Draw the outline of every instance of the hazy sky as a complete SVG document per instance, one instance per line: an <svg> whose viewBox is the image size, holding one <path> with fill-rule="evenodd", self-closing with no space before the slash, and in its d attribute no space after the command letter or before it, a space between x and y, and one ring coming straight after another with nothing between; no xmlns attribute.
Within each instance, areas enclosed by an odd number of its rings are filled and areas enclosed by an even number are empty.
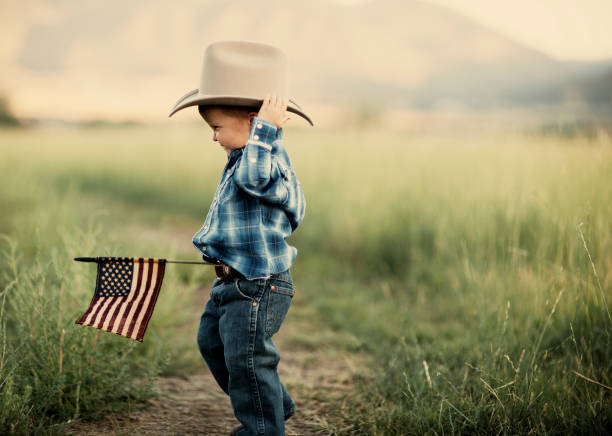
<svg viewBox="0 0 612 436"><path fill-rule="evenodd" d="M0 69L0 96L8 99L15 113L24 117L103 118L159 118L178 97L197 86L203 46L213 40L230 39L252 39L277 45L289 53L296 71L296 86L305 100L319 92L318 84L324 82L333 90L335 81L341 80L352 86L361 81L404 87L424 84L461 62L506 71L504 64L521 65L531 62L540 74L548 74L541 67L555 62L511 42L515 41L560 60L612 60L612 37L608 28L612 10L612 0L422 0L411 2L404 0L325 0L302 2L295 0L266 1L254 6L249 0L229 2L224 1L184 0L174 3L161 0L107 0L103 2L68 0L0 0ZM387 61L390 52L405 54L390 68ZM317 47L317 59L325 59L324 68L312 63L312 47ZM488 31L456 17L458 13L494 31ZM349 9L356 3L368 3L368 7ZM266 25L259 25L260 15L265 13Z"/></svg>
<svg viewBox="0 0 612 436"><path fill-rule="evenodd" d="M452 9L533 48L538 49L558 59L569 60L585 60L612 59L612 34L610 27L612 16L612 0L425 0L431 3L443 5ZM347 2L352 0L336 0Z"/></svg>
<svg viewBox="0 0 612 436"><path fill-rule="evenodd" d="M609 28L612 17L612 0L422 0L426 2L442 5L473 19L488 27L508 36L517 41L539 50L559 60L591 60L612 59L612 33ZM345 4L364 3L377 0L331 0L337 3Z"/></svg>

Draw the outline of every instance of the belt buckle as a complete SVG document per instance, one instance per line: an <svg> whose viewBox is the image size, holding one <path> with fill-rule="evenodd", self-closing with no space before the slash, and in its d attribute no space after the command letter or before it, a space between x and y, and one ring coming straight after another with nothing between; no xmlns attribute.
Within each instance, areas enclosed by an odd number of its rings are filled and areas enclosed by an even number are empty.
<svg viewBox="0 0 612 436"><path fill-rule="evenodd" d="M229 266L224 264L220 264L214 266L217 277L222 280L225 280L232 277L232 268Z"/></svg>

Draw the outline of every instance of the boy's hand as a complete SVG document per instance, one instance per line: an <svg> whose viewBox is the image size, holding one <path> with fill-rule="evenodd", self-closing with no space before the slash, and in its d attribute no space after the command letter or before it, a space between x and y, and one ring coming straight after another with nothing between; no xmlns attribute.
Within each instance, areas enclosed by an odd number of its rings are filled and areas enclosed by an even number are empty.
<svg viewBox="0 0 612 436"><path fill-rule="evenodd" d="M262 119L273 123L280 129L285 123L291 119L288 115L287 111L288 99L279 97L275 94L267 93L257 116Z"/></svg>

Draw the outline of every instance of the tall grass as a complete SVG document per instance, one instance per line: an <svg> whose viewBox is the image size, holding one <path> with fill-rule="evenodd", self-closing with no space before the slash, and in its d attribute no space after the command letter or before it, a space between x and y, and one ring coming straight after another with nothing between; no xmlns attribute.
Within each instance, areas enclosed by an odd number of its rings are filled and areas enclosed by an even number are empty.
<svg viewBox="0 0 612 436"><path fill-rule="evenodd" d="M2 272L2 317L1 334L3 350L0 374L0 427L3 433L27 433L41 431L61 432L61 426L54 428L53 424L67 422L71 419L100 416L135 399L141 399L151 394L150 380L159 372L161 358L158 347L149 348L147 357L141 356L134 344L73 327L74 320L86 299L86 291L92 287L83 271L78 271L70 265L69 249L61 244L49 253L35 253L31 261L24 259L15 241L5 237L3 241L2 260L5 267ZM74 245L84 241L76 238L70 240Z"/></svg>
<svg viewBox="0 0 612 436"><path fill-rule="evenodd" d="M358 375L359 394L345 404L342 426L357 434L527 434L603 434L611 428L612 344L608 303L612 302L612 149L609 139L557 141L552 137L509 135L455 137L385 132L374 129L344 131L286 131L286 143L307 197L307 216L290 242L300 250L293 272L298 289L294 314L337 332L335 345L371 354L373 364ZM163 292L147 334L159 334L160 348L127 345L121 340L71 326L90 289L88 267L69 265L73 253L197 257L188 239L202 222L225 160L223 151L210 142L208 131L203 127L8 131L0 137L3 150L1 199L7 211L0 220L0 230L9 235L7 260L20 253L22 258L2 263L4 293L3 336L8 352L3 354L2 374L18 374L15 363L35 354L57 356L76 342L75 357L91 349L91 340L108 341L107 365L114 365L119 355L130 369L155 374L164 358L177 368L201 367L190 338L198 321L182 316L190 292L210 280L210 272L177 269L167 272ZM68 420L76 412L76 392L49 381L60 369L48 359L27 367L32 380L44 373L46 382L32 385L30 399L6 409L31 418L25 429ZM53 349L16 347L20 337L31 345L42 341L33 308L63 306L62 322L51 315ZM116 395L94 387L90 397L115 399L140 398L146 391ZM19 304L12 282L18 279L28 299ZM77 366L62 362L62 373L76 381ZM29 384L5 384L4 396ZM326 346L314 336L308 337L308 346ZM35 392L48 392L48 402L33 397ZM79 400L79 416L87 416L83 401ZM14 325L20 319L29 320L19 331ZM41 407L39 415L27 412L31 407ZM38 284L42 277L46 284L42 295ZM34 237L36 227L42 228L40 239Z"/></svg>
<svg viewBox="0 0 612 436"><path fill-rule="evenodd" d="M357 434L441 434L452 433L505 434L606 434L612 426L612 324L608 315L612 283L612 152L610 146L576 142L573 148L562 148L553 141L525 142L519 138L499 138L507 143L487 144L487 139L474 139L472 143L418 144L406 140L405 149L389 146L383 152L392 158L383 166L374 152L363 153L358 146L346 153L352 158L342 173L344 183L327 186L326 198L342 198L341 207L329 200L328 209L341 216L322 229L332 229L328 242L318 248L326 261L337 266L326 272L341 271L342 282L321 278L309 285L318 292L307 295L323 319L339 332L351 332L357 338L358 348L371 352L375 364L360 377L363 395L346 408L346 420ZM357 189L359 194L349 194L352 204L343 199L341 189Z"/></svg>
<svg viewBox="0 0 612 436"><path fill-rule="evenodd" d="M78 163L72 168L61 168L61 162L50 162L31 150L18 149L20 143L3 144L6 159L1 162L3 182L0 193L3 210L0 225L3 234L0 241L0 434L63 434L66 425L76 420L97 419L111 412L140 406L141 401L156 394L152 382L160 373L178 371L193 365L195 352L184 352L195 347L195 333L187 339L173 337L189 319L177 315L192 301L195 283L193 270L177 269L165 277L164 287L143 344L74 324L90 302L95 282L95 265L74 263L75 256L101 255L154 256L154 252L147 240L126 241L126 235L133 231L133 226L126 226L126 217L115 214L117 203L92 201L72 186L61 186L64 174L78 174ZM30 139L38 133L10 132L6 135ZM167 244L162 249L165 255L173 255L177 248Z"/></svg>

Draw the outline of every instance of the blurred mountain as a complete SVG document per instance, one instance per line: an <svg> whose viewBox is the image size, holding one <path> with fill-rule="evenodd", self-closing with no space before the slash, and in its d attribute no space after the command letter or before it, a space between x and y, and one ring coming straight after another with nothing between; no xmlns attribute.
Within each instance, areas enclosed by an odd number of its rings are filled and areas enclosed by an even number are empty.
<svg viewBox="0 0 612 436"><path fill-rule="evenodd" d="M522 45L446 8L415 0L378 0L347 4L325 0L271 0L264 2L229 0L166 2L131 1L75 2L59 0L46 5L48 18L31 22L15 45L12 74L15 83L1 84L14 91L13 101L19 101L20 93L41 106L40 95L55 93L55 110L61 102L83 112L87 104L105 106L114 111L164 113L184 92L197 87L203 49L212 41L224 39L242 39L271 43L283 49L290 59L292 95L300 103L337 105L356 102L372 102L387 107L422 109L449 108L479 108L557 104L578 100L589 106L612 107L612 62L561 62ZM26 91L19 88L27 78L33 78ZM10 83L11 71L5 74Z"/></svg>
<svg viewBox="0 0 612 436"><path fill-rule="evenodd" d="M20 126L20 121L14 115L11 110L6 98L0 96L0 126L5 127L7 126L10 127Z"/></svg>

